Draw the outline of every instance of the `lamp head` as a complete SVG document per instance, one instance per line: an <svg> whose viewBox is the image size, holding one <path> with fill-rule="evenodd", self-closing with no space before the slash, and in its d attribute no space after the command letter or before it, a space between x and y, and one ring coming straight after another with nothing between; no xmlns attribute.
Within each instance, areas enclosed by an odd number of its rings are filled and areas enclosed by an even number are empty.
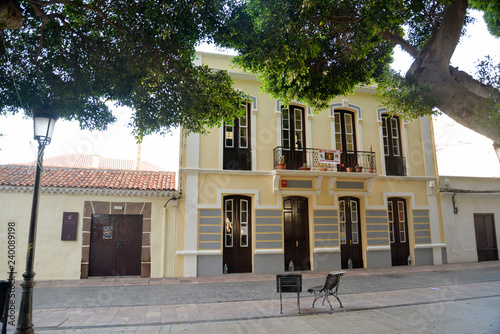
<svg viewBox="0 0 500 334"><path fill-rule="evenodd" d="M58 118L58 117L55 111L49 103L43 103L43 105L32 110L32 114L34 123L34 138L41 144L50 144L55 124Z"/></svg>

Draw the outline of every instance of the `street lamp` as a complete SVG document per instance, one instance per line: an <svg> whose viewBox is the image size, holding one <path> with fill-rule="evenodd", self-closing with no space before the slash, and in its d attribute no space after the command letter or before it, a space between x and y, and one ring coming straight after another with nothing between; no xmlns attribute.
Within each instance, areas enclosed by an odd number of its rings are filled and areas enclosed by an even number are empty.
<svg viewBox="0 0 500 334"><path fill-rule="evenodd" d="M33 289L36 283L34 281L35 272L33 271L36 234L36 227L38 210L39 192L44 150L46 145L50 144L51 139L55 124L57 120L57 116L49 103L43 103L42 106L33 110L32 114L34 122L34 137L38 142L38 153L37 158L35 180L34 184L32 206L28 240L28 245L26 263L26 270L23 274L24 279L21 284L22 288L22 295L17 326L16 334L34 333L32 321L32 311Z"/></svg>

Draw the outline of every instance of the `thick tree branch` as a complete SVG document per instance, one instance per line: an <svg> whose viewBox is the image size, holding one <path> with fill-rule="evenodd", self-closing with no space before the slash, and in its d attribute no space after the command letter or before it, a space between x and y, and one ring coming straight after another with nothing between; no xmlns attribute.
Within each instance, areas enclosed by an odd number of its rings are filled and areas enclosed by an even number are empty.
<svg viewBox="0 0 500 334"><path fill-rule="evenodd" d="M430 40L426 44L422 49L423 53L435 61L440 63L442 67L447 69L451 60L453 54L460 39L466 15L468 2L467 0L454 0L447 5L444 11L440 27Z"/></svg>
<svg viewBox="0 0 500 334"><path fill-rule="evenodd" d="M391 32L386 30L380 33L383 38L389 41L391 41L399 45L409 54L414 58L415 58L419 55L419 51L412 45L403 38L402 37Z"/></svg>

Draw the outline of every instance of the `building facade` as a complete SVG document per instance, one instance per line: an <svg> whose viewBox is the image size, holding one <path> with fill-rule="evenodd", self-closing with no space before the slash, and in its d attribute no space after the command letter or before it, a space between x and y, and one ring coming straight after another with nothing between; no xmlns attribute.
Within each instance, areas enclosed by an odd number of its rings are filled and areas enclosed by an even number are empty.
<svg viewBox="0 0 500 334"><path fill-rule="evenodd" d="M499 257L498 251L500 223L499 219L500 215L500 179L495 178L462 177L450 176L440 176L440 195L442 203L443 217L446 240L447 263L454 263L488 261L497 261Z"/></svg>
<svg viewBox="0 0 500 334"><path fill-rule="evenodd" d="M175 247L173 210L168 211L166 204L175 196L175 172L117 170L85 168L46 167L42 179L37 224L34 270L36 274L35 280L60 279L77 279L95 276L126 276L157 277L174 276ZM0 242L1 248L0 267L5 276L12 265L19 278L25 269L27 244L33 193L34 171L27 166L8 166L0 166L0 217L1 221Z"/></svg>
<svg viewBox="0 0 500 334"><path fill-rule="evenodd" d="M374 87L358 87L352 96L340 96L330 102L330 109L317 113L297 101L287 106L261 93L258 78L230 68L230 56L199 53L196 61L211 68L228 70L233 78L235 87L251 97L243 106L246 116L235 120L234 124L225 124L210 130L208 135L192 134L181 139L180 182L182 198L177 201L176 271L181 276L221 275L226 269L228 273L273 273L287 271L293 263L293 270L325 271L346 268L374 268L413 264L418 265L441 264L446 257L444 232L437 195L439 190L431 121L427 116L410 122L391 114L374 99ZM362 167L360 172L351 172L350 167Z"/></svg>

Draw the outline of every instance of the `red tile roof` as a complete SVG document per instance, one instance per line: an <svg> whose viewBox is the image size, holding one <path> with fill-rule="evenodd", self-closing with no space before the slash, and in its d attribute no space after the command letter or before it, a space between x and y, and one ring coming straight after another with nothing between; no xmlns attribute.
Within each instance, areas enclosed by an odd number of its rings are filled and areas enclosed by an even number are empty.
<svg viewBox="0 0 500 334"><path fill-rule="evenodd" d="M45 158L43 163L45 167L60 167L83 168L100 169L123 170L159 171L165 171L162 168L147 161L141 161L138 169L137 164L134 160L117 159L105 157L97 155L85 154L69 154L67 155L48 158ZM25 165L29 165L32 163L27 163Z"/></svg>
<svg viewBox="0 0 500 334"><path fill-rule="evenodd" d="M135 171L109 170L74 168L44 167L45 172L42 176L41 187L69 188L107 189L122 190L161 191L170 191L175 190L175 172ZM33 186L34 182L35 171L33 167L28 174L30 168L26 166L0 165L0 186L21 187Z"/></svg>

